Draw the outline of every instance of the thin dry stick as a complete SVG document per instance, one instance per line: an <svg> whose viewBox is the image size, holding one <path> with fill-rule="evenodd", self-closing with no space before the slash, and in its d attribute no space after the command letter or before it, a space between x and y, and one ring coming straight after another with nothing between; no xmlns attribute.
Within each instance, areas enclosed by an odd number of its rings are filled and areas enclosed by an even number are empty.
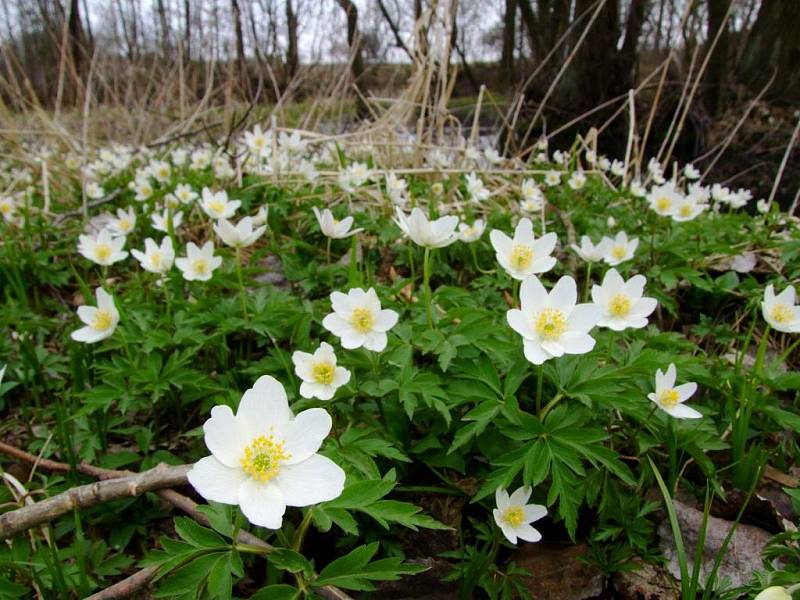
<svg viewBox="0 0 800 600"><path fill-rule="evenodd" d="M0 515L0 539L6 539L30 528L53 520L75 509L86 508L102 503L126 497L136 497L146 492L186 484L186 476L192 465L184 465L173 467L161 464L152 469L131 476L105 480L72 488L64 492L33 504Z"/></svg>
<svg viewBox="0 0 800 600"><path fill-rule="evenodd" d="M148 583L155 575L155 570L144 569L86 599L87 600L97 600L127 597ZM47 471L65 473L73 471L70 465L33 455L7 443L0 441L0 453L7 455ZM211 526L207 516L198 510L198 504L191 499L171 489L154 490L163 500L186 513L196 521L207 527ZM111 480L136 476L133 472L101 468L87 463L78 463L75 470L80 473L103 480ZM352 600L346 593L334 586L324 586L315 590L318 594L329 600ZM271 550L272 546L247 531L240 531L236 541L249 545ZM182 484L187 482L185 476Z"/></svg>
<svg viewBox="0 0 800 600"><path fill-rule="evenodd" d="M794 146L796 140L800 131L800 119L799 117L797 123L793 131L786 148L775 180L768 199L768 203L771 203L774 199L789 157ZM795 207L794 205L788 214L792 214Z"/></svg>

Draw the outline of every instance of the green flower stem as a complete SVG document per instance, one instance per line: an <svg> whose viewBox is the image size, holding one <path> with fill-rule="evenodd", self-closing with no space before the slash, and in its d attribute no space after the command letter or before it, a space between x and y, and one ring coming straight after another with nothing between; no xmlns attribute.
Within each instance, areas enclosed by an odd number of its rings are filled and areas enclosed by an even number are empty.
<svg viewBox="0 0 800 600"><path fill-rule="evenodd" d="M584 302L588 302L591 284L592 262L587 262L586 273L586 277L584 289L583 300Z"/></svg>
<svg viewBox="0 0 800 600"><path fill-rule="evenodd" d="M537 415L542 413L541 402L542 402L543 382L543 364L538 366L537 382L536 399L536 413Z"/></svg>
<svg viewBox="0 0 800 600"><path fill-rule="evenodd" d="M800 337L797 338L780 356L776 362L779 365L786 361L786 360L792 353L800 344Z"/></svg>
<svg viewBox="0 0 800 600"><path fill-rule="evenodd" d="M169 321L172 322L172 313L170 297L168 286L169 280L168 276L165 275L161 282L161 286L163 291L165 302L167 314Z"/></svg>
<svg viewBox="0 0 800 600"><path fill-rule="evenodd" d="M668 488L673 495L677 486L678 466L678 458L677 435L674 418L666 414L667 422L667 446L669 458Z"/></svg>
<svg viewBox="0 0 800 600"><path fill-rule="evenodd" d="M760 341L757 352L753 372L754 378L761 375L767 348L769 335L771 328L769 324L767 324Z"/></svg>
<svg viewBox="0 0 800 600"><path fill-rule="evenodd" d="M431 258L432 249L426 246L424 251L423 272L423 284L426 302L427 318L429 327L434 328L433 315L433 305L432 294L430 286Z"/></svg>
<svg viewBox="0 0 800 600"><path fill-rule="evenodd" d="M243 279L241 261L241 249L236 246L236 265L238 280L240 291L240 297L243 317L246 322L248 318L246 303L245 289Z"/></svg>
<svg viewBox="0 0 800 600"><path fill-rule="evenodd" d="M300 525L296 531L292 548L297 551L300 552L303 542L305 536L311 521L313 510L312 508L308 508Z"/></svg>
<svg viewBox="0 0 800 600"><path fill-rule="evenodd" d="M539 417L540 421L544 421L545 418L549 412L564 396L563 392L559 392L553 399L549 401L547 405L546 404L540 413L539 412Z"/></svg>

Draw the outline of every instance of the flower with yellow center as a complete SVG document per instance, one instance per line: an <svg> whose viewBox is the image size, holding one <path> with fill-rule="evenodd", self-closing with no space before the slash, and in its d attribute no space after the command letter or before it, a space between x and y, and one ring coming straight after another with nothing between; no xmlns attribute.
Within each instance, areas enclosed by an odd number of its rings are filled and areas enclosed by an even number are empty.
<svg viewBox="0 0 800 600"><path fill-rule="evenodd" d="M485 229L485 222L481 219L476 219L471 226L464 222L459 223L458 230L458 237L462 242L469 243L475 242L481 238Z"/></svg>
<svg viewBox="0 0 800 600"><path fill-rule="evenodd" d="M230 219L242 203L237 200L229 200L227 193L223 190L215 193L205 186L202 191L202 201L201 206L203 210L210 218L215 220L222 219Z"/></svg>
<svg viewBox="0 0 800 600"><path fill-rule="evenodd" d="M653 187L647 197L651 209L661 216L672 216L683 197L674 184L670 182L663 185Z"/></svg>
<svg viewBox="0 0 800 600"><path fill-rule="evenodd" d="M374 289L364 290L360 288L353 288L346 294L334 291L331 295L331 300L333 311L323 319L322 324L327 330L340 338L342 346L347 349L353 349L363 347L369 350L380 352L386 347L387 341L386 332L394 326L398 319L398 315L395 311L381 308L381 304Z"/></svg>
<svg viewBox="0 0 800 600"><path fill-rule="evenodd" d="M657 368L655 379L655 392L649 393L648 398L673 418L688 419L702 418L701 413L684 404L696 391L697 385L694 381L675 386L677 372L674 364L670 364L665 374Z"/></svg>
<svg viewBox="0 0 800 600"><path fill-rule="evenodd" d="M512 309L507 312L507 320L512 329L522 336L525 357L534 364L540 365L547 360L567 354L581 354L591 351L596 342L588 333L599 320L601 313L600 308L593 304L577 304L577 287L574 279L568 276L561 277L549 294L536 276L531 276L524 280L520 288L520 309Z"/></svg>
<svg viewBox="0 0 800 600"><path fill-rule="evenodd" d="M244 453L240 461L241 466L245 473L262 483L268 482L278 474L281 463L291 458L290 454L286 453L283 441L277 442L272 434L267 435L259 435L244 449Z"/></svg>
<svg viewBox="0 0 800 600"><path fill-rule="evenodd" d="M173 248L171 238L165 236L160 245L157 245L153 239L149 238L145 239L145 251L142 252L136 249L131 250L131 254L137 259L143 269L149 272L159 274L164 274L170 270L174 262L175 257Z"/></svg>
<svg viewBox="0 0 800 600"><path fill-rule="evenodd" d="M214 255L214 247L213 242L209 241L204 244L203 249L197 247L192 241L187 244L187 257L175 259L175 264L182 273L184 278L189 281L206 281L210 279L214 270L220 266L222 262L222 258Z"/></svg>
<svg viewBox="0 0 800 600"><path fill-rule="evenodd" d="M545 506L534 504L527 504L532 492L530 487L526 486L518 488L511 496L505 489L500 488L496 489L495 498L497 507L493 511L494 520L510 543L516 544L519 539L530 542L539 542L542 536L539 531L529 524L546 516L547 512Z"/></svg>
<svg viewBox="0 0 800 600"><path fill-rule="evenodd" d="M330 459L317 453L331 428L331 418L323 408L312 408L293 417L283 386L271 376L262 376L242 397L236 414L226 405L215 406L203 427L205 443L212 454L197 462L188 473L188 480L201 496L211 501L240 506L242 512L252 524L273 529L279 529L287 506L307 506L334 499L342 493L345 479L344 471Z"/></svg>
<svg viewBox="0 0 800 600"><path fill-rule="evenodd" d="M305 398L317 398L321 400L328 400L332 399L338 388L348 383L352 374L346 369L337 365L337 359L333 349L329 344L322 342L315 352L311 354L299 351L295 351L292 356L296 374L302 381L300 389L300 395Z"/></svg>
<svg viewBox="0 0 800 600"><path fill-rule="evenodd" d="M561 310L552 308L545 308L537 315L535 328L541 339L549 341L557 341L565 331L567 326L566 318Z"/></svg>
<svg viewBox="0 0 800 600"><path fill-rule="evenodd" d="M443 216L436 219L431 219L418 207L414 207L409 215L406 215L400 207L396 207L396 216L394 220L403 233L418 245L427 248L438 248L445 247L457 241L458 237L456 230L459 223L459 217L452 215Z"/></svg>
<svg viewBox="0 0 800 600"><path fill-rule="evenodd" d="M611 266L615 266L621 263L629 260L633 258L639 241L637 238L629 239L624 231L619 231L614 239L604 237L601 243L605 244L608 253L604 257L604 261Z"/></svg>
<svg viewBox="0 0 800 600"><path fill-rule="evenodd" d="M762 304L762 313L764 318L771 327L779 331L786 333L800 333L800 306L795 305L796 298L795 294L795 290L793 286L787 286L780 294L776 295L772 283L766 287Z"/></svg>
<svg viewBox="0 0 800 600"><path fill-rule="evenodd" d="M73 340L86 343L95 343L111 336L116 328L119 320L119 314L116 308L112 297L99 286L95 291L97 307L84 305L78 307L78 316L85 326L72 332L71 336Z"/></svg>
<svg viewBox="0 0 800 600"><path fill-rule="evenodd" d="M361 228L351 229L354 219L351 215L339 220L335 218L329 209L325 209L321 211L316 207L311 207L319 225L321 232L327 237L333 239L341 239L349 237L364 230Z"/></svg>
<svg viewBox="0 0 800 600"><path fill-rule="evenodd" d="M646 279L643 275L635 275L626 282L613 266L606 274L601 285L593 285L592 290L592 300L600 308L602 315L598 323L599 327L605 327L618 332L628 328L644 328L647 324L649 315L655 310L657 303L655 299L643 296Z"/></svg>
<svg viewBox="0 0 800 600"><path fill-rule="evenodd" d="M113 237L111 231L107 229L103 229L96 236L84 235L79 236L78 250L80 254L93 262L102 266L107 266L119 261L127 257L128 253L122 249L125 243L125 236Z"/></svg>
<svg viewBox="0 0 800 600"><path fill-rule="evenodd" d="M556 234L551 232L539 238L535 237L531 220L523 217L516 226L513 239L500 230L493 230L490 234L490 240L496 253L496 257L499 263L511 277L521 281L530 275L547 272L555 266L556 259L551 255L557 242Z"/></svg>

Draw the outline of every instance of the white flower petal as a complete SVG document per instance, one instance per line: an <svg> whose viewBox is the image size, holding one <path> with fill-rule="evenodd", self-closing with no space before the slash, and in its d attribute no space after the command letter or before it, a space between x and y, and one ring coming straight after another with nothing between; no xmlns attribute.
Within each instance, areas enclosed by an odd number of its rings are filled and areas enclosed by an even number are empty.
<svg viewBox="0 0 800 600"><path fill-rule="evenodd" d="M213 456L209 456L201 459L194 465L187 475L189 482L201 496L207 500L229 504L237 504L239 500L239 488L248 477L241 468L228 468Z"/></svg>
<svg viewBox="0 0 800 600"><path fill-rule="evenodd" d="M274 481L281 490L285 503L289 506L300 507L327 501L337 498L342 492L345 481L345 472L335 463L327 457L315 454L311 456L306 460L297 464L282 466Z"/></svg>
<svg viewBox="0 0 800 600"><path fill-rule="evenodd" d="M306 460L318 450L325 438L330 432L332 425L332 420L327 411L321 408L312 408L299 413L294 420L283 427L282 432L285 443L285 450L291 456L284 464L295 464Z"/></svg>
<svg viewBox="0 0 800 600"><path fill-rule="evenodd" d="M282 518L286 508L286 504L280 487L273 482L262 483L249 477L239 488L238 492L240 505L242 512L252 524L272 529L279 529L282 524Z"/></svg>

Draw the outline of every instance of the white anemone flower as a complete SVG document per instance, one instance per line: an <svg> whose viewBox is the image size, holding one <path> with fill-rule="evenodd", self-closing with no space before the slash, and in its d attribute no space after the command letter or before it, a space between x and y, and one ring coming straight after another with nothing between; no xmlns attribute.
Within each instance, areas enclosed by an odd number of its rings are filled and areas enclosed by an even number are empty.
<svg viewBox="0 0 800 600"><path fill-rule="evenodd" d="M220 266L222 262L222 258L214 255L214 243L208 240L201 249L191 241L187 245L187 256L175 259L175 266L182 272L184 278L188 281L208 281L212 276L214 270Z"/></svg>
<svg viewBox="0 0 800 600"><path fill-rule="evenodd" d="M628 239L626 232L620 230L614 239L604 237L604 240L608 240L608 244L606 248L607 252L604 261L611 266L616 266L633 258L639 242L638 238Z"/></svg>
<svg viewBox="0 0 800 600"><path fill-rule="evenodd" d="M128 252L122 249L126 240L125 236L114 237L109 230L103 229L98 232L96 236L84 235L79 236L78 252L86 258L95 263L102 266L108 266L124 259L128 256Z"/></svg>
<svg viewBox="0 0 800 600"><path fill-rule="evenodd" d="M643 275L635 275L626 282L618 272L612 267L607 271L601 285L594 285L591 291L593 302L600 307L602 314L597 326L608 328L615 331L621 331L627 328L641 328L646 326L648 322L647 318L655 309L658 303L655 299L643 296L646 279Z"/></svg>
<svg viewBox="0 0 800 600"><path fill-rule="evenodd" d="M98 182L91 181L86 184L85 189L86 196L91 199L100 199L105 195L105 191L102 186Z"/></svg>
<svg viewBox="0 0 800 600"><path fill-rule="evenodd" d="M607 252L608 246L611 242L610 238L604 237L595 245L587 235L581 236L581 242L580 246L574 244L570 245L579 257L586 262L592 263L602 261Z"/></svg>
<svg viewBox="0 0 800 600"><path fill-rule="evenodd" d="M473 172L468 174L466 177L466 183L467 191L471 199L475 202L483 201L489 198L491 194L489 190L485 186L482 180Z"/></svg>
<svg viewBox="0 0 800 600"><path fill-rule="evenodd" d="M332 213L329 209L324 209L321 213L317 207L311 207L314 213L320 227L321 232L326 236L333 239L341 239L349 237L363 231L363 228L351 229L354 219L352 216L348 216L340 221L334 217Z"/></svg>
<svg viewBox="0 0 800 600"><path fill-rule="evenodd" d="M528 207L536 207L531 210L536 210L540 209L544 200L544 194L533 179L525 179L521 185L520 193L523 203L527 203Z"/></svg>
<svg viewBox="0 0 800 600"><path fill-rule="evenodd" d="M540 365L547 360L567 354L583 354L592 350L596 341L589 335L589 331L597 324L601 316L601 309L592 303L577 304L577 288L574 278L564 275L555 285L549 294L537 277L533 275L523 281L520 290L520 309L512 309L507 312L507 320L512 329L522 336L525 358L534 364Z"/></svg>
<svg viewBox="0 0 800 600"><path fill-rule="evenodd" d="M699 202L697 196L691 194L686 196L682 196L675 206L671 216L674 221L679 222L684 222L693 220L703 212L707 208L706 204Z"/></svg>
<svg viewBox="0 0 800 600"><path fill-rule="evenodd" d="M234 248L241 248L251 246L266 230L265 225L253 229L253 220L250 216L242 218L235 226L226 219L220 219L214 226L214 230L218 237L227 245Z"/></svg>
<svg viewBox="0 0 800 600"><path fill-rule="evenodd" d="M154 229L161 232L168 233L168 228L170 216L170 209L166 208L161 212L154 212L151 216L151 224ZM174 232L182 225L183 217L183 213L180 211L175 211L171 213L172 226Z"/></svg>
<svg viewBox="0 0 800 600"><path fill-rule="evenodd" d="M131 254L140 264L143 269L149 272L157 274L164 274L170 270L175 260L175 255L171 238L165 236L159 246L152 238L145 239L145 248L144 252L134 249L131 250Z"/></svg>
<svg viewBox="0 0 800 600"><path fill-rule="evenodd" d="M204 440L212 455L200 459L188 473L188 480L201 496L211 501L240 506L243 514L253 525L279 530L287 506L302 507L334 499L340 495L344 487L345 473L335 462L317 453L332 426L330 415L323 408L312 408L293 416L283 387L274 377L262 376L243 395L235 415L227 405L216 405L204 425Z"/></svg>
<svg viewBox="0 0 800 600"><path fill-rule="evenodd" d="M619 159L615 159L611 164L610 169L611 173L616 176L620 177L624 176L626 172L625 167L625 163Z"/></svg>
<svg viewBox="0 0 800 600"><path fill-rule="evenodd" d="M116 218L112 218L109 222L108 227L113 233L119 236L125 236L129 234L134 230L136 223L136 215L133 207L129 207L127 211L120 208L116 213Z"/></svg>
<svg viewBox="0 0 800 600"><path fill-rule="evenodd" d="M397 203L401 202L407 189L407 181L402 178L398 178L393 172L388 172L385 178L386 193L392 201Z"/></svg>
<svg viewBox="0 0 800 600"><path fill-rule="evenodd" d="M198 198L198 194L192 188L190 184L183 183L177 185L173 193L176 199L183 205L190 204Z"/></svg>
<svg viewBox="0 0 800 600"><path fill-rule="evenodd" d="M447 246L459 239L456 230L460 219L455 216L444 216L431 221L419 207L415 207L408 216L397 206L395 222L405 235L412 239L418 245L429 248L438 248Z"/></svg>
<svg viewBox="0 0 800 600"><path fill-rule="evenodd" d="M758 212L762 214L766 214L766 213L770 212L771 206L771 202L767 200L763 199L759 199L756 203L756 207Z"/></svg>
<svg viewBox="0 0 800 600"><path fill-rule="evenodd" d="M527 504L532 492L531 486L519 487L510 497L506 489L497 488L495 498L497 507L493 511L494 520L504 535L512 544L516 544L519 539L530 542L539 542L542 537L540 532L529 524L546 516L547 512L545 505Z"/></svg>
<svg viewBox="0 0 800 600"><path fill-rule="evenodd" d="M490 239L496 253L497 260L513 279L522 280L530 275L549 271L556 265L556 259L551 256L557 242L557 236L553 231L537 239L534 234L532 222L527 218L521 218L516 227L513 239L500 230L491 230Z"/></svg>
<svg viewBox="0 0 800 600"><path fill-rule="evenodd" d="M675 212L677 206L683 198L681 194L672 183L667 183L663 185L653 187L647 197L650 208L660 216L672 216Z"/></svg>
<svg viewBox="0 0 800 600"><path fill-rule="evenodd" d="M694 394L697 388L697 384L693 382L688 382L675 387L676 375L676 368L674 364L670 364L665 374L657 368L655 379L655 392L648 393L648 398L672 417L683 419L693 419L702 417L701 413L683 404L687 400Z"/></svg>
<svg viewBox="0 0 800 600"><path fill-rule="evenodd" d="M480 239L484 232L485 228L485 222L481 219L476 219L470 226L463 222L459 224L458 238L463 242L470 243L474 242Z"/></svg>
<svg viewBox="0 0 800 600"><path fill-rule="evenodd" d="M322 322L323 327L340 338L341 345L347 349L354 349L362 347L375 352L381 352L387 345L387 332L397 323L399 316L395 311L388 309L382 309L380 301L374 289L370 287L366 292L360 288L350 289L347 294L335 291L330 294L333 311L324 318Z"/></svg>
<svg viewBox="0 0 800 600"><path fill-rule="evenodd" d="M165 161L154 161L150 163L149 168L151 175L160 183L165 183L171 178L171 167L169 163Z"/></svg>
<svg viewBox="0 0 800 600"><path fill-rule="evenodd" d="M97 306L82 305L78 307L77 312L79 318L86 326L72 332L71 338L76 341L87 343L95 343L111 336L114 332L119 321L119 313L115 306L113 297L99 286L95 291Z"/></svg>
<svg viewBox="0 0 800 600"><path fill-rule="evenodd" d="M487 147L484 151L484 155L486 159L490 164L494 165L498 165L504 163L504 159L495 148L491 147Z"/></svg>
<svg viewBox="0 0 800 600"><path fill-rule="evenodd" d="M13 218L17 208L15 200L12 196L2 196L0 199L0 213L6 221L11 221Z"/></svg>
<svg viewBox="0 0 800 600"><path fill-rule="evenodd" d="M267 225L268 218L269 212L269 205L262 205L258 210L254 216L252 217L253 225L259 227L257 226Z"/></svg>
<svg viewBox="0 0 800 600"><path fill-rule="evenodd" d="M317 398L321 400L328 400L332 399L338 388L348 383L351 377L350 371L341 366L337 366L337 360L332 346L323 341L313 354L299 351L295 351L292 356L296 375L301 378L300 395L305 398Z"/></svg>
<svg viewBox="0 0 800 600"><path fill-rule="evenodd" d="M204 212L212 219L216 220L221 218L230 219L242 203L237 200L229 200L227 193L223 190L215 193L205 186L202 191L202 202L201 206Z"/></svg>
<svg viewBox="0 0 800 600"><path fill-rule="evenodd" d="M133 182L133 189L135 193L134 199L139 202L143 202L149 199L153 195L154 191L152 185L148 179L144 178L139 178Z"/></svg>
<svg viewBox="0 0 800 600"><path fill-rule="evenodd" d="M585 174L581 171L576 171L569 177L568 184L570 188L577 191L581 189L585 186L586 182L586 178Z"/></svg>
<svg viewBox="0 0 800 600"><path fill-rule="evenodd" d="M699 171L692 163L689 163L684 166L683 173L686 179L691 180L695 180L699 179L701 175Z"/></svg>
<svg viewBox="0 0 800 600"><path fill-rule="evenodd" d="M552 170L546 173L544 177L545 184L549 187L553 187L557 186L561 184L561 172Z"/></svg>
<svg viewBox="0 0 800 600"><path fill-rule="evenodd" d="M795 291L794 287L790 285L776 296L773 285L769 284L765 289L764 298L761 304L764 318L770 326L778 331L789 333L800 333L800 306L795 306Z"/></svg>

